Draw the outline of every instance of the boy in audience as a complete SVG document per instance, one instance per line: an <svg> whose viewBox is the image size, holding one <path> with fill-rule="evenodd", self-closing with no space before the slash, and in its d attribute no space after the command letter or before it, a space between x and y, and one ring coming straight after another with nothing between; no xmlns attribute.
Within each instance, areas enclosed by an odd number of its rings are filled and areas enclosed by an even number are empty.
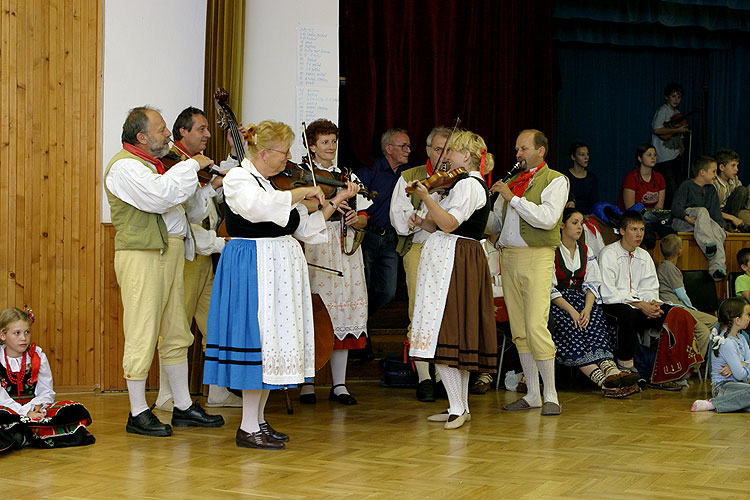
<svg viewBox="0 0 750 500"><path fill-rule="evenodd" d="M697 310L693 305L685 289L682 272L677 266L677 262L682 253L682 240L675 234L670 234L661 239L660 246L664 258L657 267L657 275L659 283L659 298L662 302L683 307L691 314L696 321L694 329L694 334L700 353L705 356L710 338L710 330L717 321L717 317L702 311Z"/></svg>
<svg viewBox="0 0 750 500"><path fill-rule="evenodd" d="M734 150L724 148L718 150L713 156L717 163L717 175L713 182L714 187L717 192L720 206L727 231L740 230L747 232L743 226L747 224L743 216L750 222L750 211L745 210L748 196L748 191L741 183L738 177L739 156Z"/></svg>
<svg viewBox="0 0 750 500"><path fill-rule="evenodd" d="M682 232L693 232L695 240L709 262L708 271L717 282L726 276L726 265L724 243L726 236L723 219L716 190L713 186L713 181L716 176L717 164L713 158L706 156L700 156L694 162L691 169L692 179L684 180L675 194L671 211L673 219L672 226L675 231Z"/></svg>
<svg viewBox="0 0 750 500"><path fill-rule="evenodd" d="M742 297L746 300L750 301L750 248L743 248L737 252L737 261L744 274L737 276L735 283L735 295Z"/></svg>

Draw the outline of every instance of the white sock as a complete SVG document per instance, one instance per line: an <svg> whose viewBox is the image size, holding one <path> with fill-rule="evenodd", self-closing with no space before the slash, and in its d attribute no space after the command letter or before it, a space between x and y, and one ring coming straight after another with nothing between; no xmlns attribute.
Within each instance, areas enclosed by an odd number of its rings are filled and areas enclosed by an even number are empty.
<svg viewBox="0 0 750 500"><path fill-rule="evenodd" d="M469 385L470 373L466 370L459 370L461 378L461 382L462 400L465 412L470 413L468 401L469 391Z"/></svg>
<svg viewBox="0 0 750 500"><path fill-rule="evenodd" d="M262 423L265 422L264 411L270 393L270 389L260 390L261 394L258 404L258 423Z"/></svg>
<svg viewBox="0 0 750 500"><path fill-rule="evenodd" d="M536 361L536 363L539 368L544 386L544 401L559 404L555 383L555 367L554 365L555 361L554 358L541 361Z"/></svg>
<svg viewBox="0 0 750 500"><path fill-rule="evenodd" d="M300 385L300 395L312 394L315 392L314 389L315 387L313 383L306 383Z"/></svg>
<svg viewBox="0 0 750 500"><path fill-rule="evenodd" d="M165 372L164 367L160 359L159 366L160 364L159 389L156 401L157 406L164 403L173 397L171 388L168 377Z"/></svg>
<svg viewBox="0 0 750 500"><path fill-rule="evenodd" d="M228 398L231 393L226 387L222 387L212 384L210 384L208 392L207 401L213 403L222 403Z"/></svg>
<svg viewBox="0 0 750 500"><path fill-rule="evenodd" d="M429 368L429 363L425 361L413 361L417 372L419 382L430 379Z"/></svg>
<svg viewBox="0 0 750 500"><path fill-rule="evenodd" d="M258 432L260 430L259 425L258 414L259 402L261 398L262 390L242 390L243 407L242 414L242 419L240 427L243 431L250 433Z"/></svg>
<svg viewBox="0 0 750 500"><path fill-rule="evenodd" d="M695 400L690 410L694 412L701 411L711 411L715 410L715 407L711 401L712 400Z"/></svg>
<svg viewBox="0 0 750 500"><path fill-rule="evenodd" d="M520 360L525 378L527 387L527 393L523 399L532 407L541 407L541 399L538 372L538 367L531 353L519 353Z"/></svg>
<svg viewBox="0 0 750 500"><path fill-rule="evenodd" d="M330 363L332 378L332 383L334 387L334 395L349 394L345 384L335 388L337 385L346 383L346 377L348 354L348 350L340 349L342 350L334 350L330 358Z"/></svg>
<svg viewBox="0 0 750 500"><path fill-rule="evenodd" d="M187 361L174 365L165 365L164 369L169 379L169 383L173 392L174 402L174 406L180 410L187 410L192 404L192 399L189 392L188 381L188 364Z"/></svg>
<svg viewBox="0 0 750 500"><path fill-rule="evenodd" d="M435 363L436 369L441 376L450 404L449 413L455 415L461 416L465 410L463 403L461 384L462 380L458 369L442 364Z"/></svg>
<svg viewBox="0 0 750 500"><path fill-rule="evenodd" d="M146 382L145 380L126 380L131 410L131 415L134 417L138 415L149 408L147 403L145 394Z"/></svg>

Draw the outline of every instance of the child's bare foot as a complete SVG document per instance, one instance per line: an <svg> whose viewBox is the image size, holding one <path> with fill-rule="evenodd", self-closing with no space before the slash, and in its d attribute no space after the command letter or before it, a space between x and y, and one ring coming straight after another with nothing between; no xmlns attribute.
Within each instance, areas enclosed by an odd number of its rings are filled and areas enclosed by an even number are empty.
<svg viewBox="0 0 750 500"><path fill-rule="evenodd" d="M701 411L712 411L716 408L710 400L695 400L690 410L694 412Z"/></svg>

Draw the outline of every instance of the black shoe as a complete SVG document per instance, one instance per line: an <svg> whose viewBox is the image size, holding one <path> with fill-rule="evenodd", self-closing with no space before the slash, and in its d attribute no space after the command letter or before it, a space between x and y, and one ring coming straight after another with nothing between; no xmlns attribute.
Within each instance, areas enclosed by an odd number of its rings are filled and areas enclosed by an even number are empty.
<svg viewBox="0 0 750 500"><path fill-rule="evenodd" d="M300 404L316 404L317 398L315 392L307 394L300 394L299 398ZM314 384L309 382L304 383L300 384L300 388L306 385L314 386Z"/></svg>
<svg viewBox="0 0 750 500"><path fill-rule="evenodd" d="M419 383L416 390L416 395L417 399L421 402L435 402L434 390L434 386L431 379L426 379Z"/></svg>
<svg viewBox="0 0 750 500"><path fill-rule="evenodd" d="M345 384L337 384L332 387L330 391L328 399L332 401L337 401L341 404L346 405L356 405L357 403L356 399L351 396L350 394L344 393L335 396L334 388L341 386L345 386Z"/></svg>
<svg viewBox="0 0 750 500"><path fill-rule="evenodd" d="M712 275L713 279L716 281L720 281L726 277L726 272L721 269L717 269L719 270L714 271Z"/></svg>
<svg viewBox="0 0 750 500"><path fill-rule="evenodd" d="M238 447L242 447L277 450L285 448L285 444L281 442L269 437L261 431L250 433L246 432L241 429L238 429L236 435L236 444Z"/></svg>
<svg viewBox="0 0 750 500"><path fill-rule="evenodd" d="M266 422L264 422L259 424L261 432L267 436L272 438L277 441L284 442L289 442L289 436L283 433L276 430L272 427Z"/></svg>
<svg viewBox="0 0 750 500"><path fill-rule="evenodd" d="M129 412L126 428L126 432L148 436L165 437L172 435L172 429L170 425L162 423L148 408L134 417Z"/></svg>
<svg viewBox="0 0 750 500"><path fill-rule="evenodd" d="M185 410L181 410L175 406L173 410L173 414L171 422L173 426L181 427L190 426L215 428L224 425L224 418L220 415L208 415L198 402L194 402L190 407Z"/></svg>

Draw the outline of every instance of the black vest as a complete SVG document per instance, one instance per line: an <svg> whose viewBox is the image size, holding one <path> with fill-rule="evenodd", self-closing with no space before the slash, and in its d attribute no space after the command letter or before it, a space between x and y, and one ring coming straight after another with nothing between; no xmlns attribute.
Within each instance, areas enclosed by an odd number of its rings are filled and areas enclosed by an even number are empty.
<svg viewBox="0 0 750 500"><path fill-rule="evenodd" d="M246 238L264 238L291 235L295 232L300 222L300 215L296 208L291 209L288 223L284 227L269 221L259 222L250 222L232 211L230 207L224 201L224 212L226 223L227 234L231 237ZM261 188L266 189L256 177L256 180Z"/></svg>
<svg viewBox="0 0 750 500"><path fill-rule="evenodd" d="M486 198L486 202L484 206L478 209L465 221L452 232L452 234L470 238L478 241L481 240L484 234L491 207L489 192L483 180L473 176L469 176L470 179L474 179L481 184L485 192Z"/></svg>

